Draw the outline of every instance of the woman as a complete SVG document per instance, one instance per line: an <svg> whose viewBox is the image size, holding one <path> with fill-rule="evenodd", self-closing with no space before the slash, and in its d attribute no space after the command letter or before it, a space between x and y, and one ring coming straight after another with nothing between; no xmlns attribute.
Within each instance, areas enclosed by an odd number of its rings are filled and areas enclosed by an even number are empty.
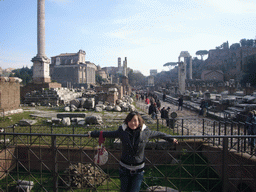
<svg viewBox="0 0 256 192"><path fill-rule="evenodd" d="M151 131L144 123L144 121L138 112L130 112L125 119L123 124L115 131L103 131L103 137L112 138L120 138L122 145L122 153L120 162L120 166L119 173L121 184L121 192L139 192L141 184L143 179L145 160L144 150L147 142L148 142L149 138L154 138L158 137L177 144L179 142L175 139L165 137L169 135L164 133L155 131ZM87 133L92 137L99 137L99 131L95 131Z"/></svg>

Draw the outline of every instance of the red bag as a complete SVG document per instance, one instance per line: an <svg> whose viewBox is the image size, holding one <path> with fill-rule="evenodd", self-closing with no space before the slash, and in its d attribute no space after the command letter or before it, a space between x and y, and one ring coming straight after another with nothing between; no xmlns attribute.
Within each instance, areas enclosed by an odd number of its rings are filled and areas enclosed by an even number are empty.
<svg viewBox="0 0 256 192"><path fill-rule="evenodd" d="M100 131L99 142L99 146L97 147L98 149L97 148L97 153L94 158L94 163L100 165L104 165L108 160L108 153L104 146L103 145L103 144L105 140L105 138L103 138L103 133L104 132Z"/></svg>

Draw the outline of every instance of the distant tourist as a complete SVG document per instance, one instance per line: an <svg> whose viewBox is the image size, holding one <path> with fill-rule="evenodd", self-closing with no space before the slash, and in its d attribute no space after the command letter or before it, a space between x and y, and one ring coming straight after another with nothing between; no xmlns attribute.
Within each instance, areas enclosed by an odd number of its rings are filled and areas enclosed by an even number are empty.
<svg viewBox="0 0 256 192"><path fill-rule="evenodd" d="M202 99L200 107L201 109L199 113L199 115L203 115L205 117L207 115L208 107L208 102L203 99Z"/></svg>
<svg viewBox="0 0 256 192"><path fill-rule="evenodd" d="M182 110L183 102L183 96L181 95L178 100L178 110Z"/></svg>
<svg viewBox="0 0 256 192"><path fill-rule="evenodd" d="M166 98L166 94L164 92L163 96L163 100L164 102Z"/></svg>
<svg viewBox="0 0 256 192"><path fill-rule="evenodd" d="M150 103L150 101L148 97L146 97L145 102L148 106Z"/></svg>
<svg viewBox="0 0 256 192"><path fill-rule="evenodd" d="M157 99L156 104L159 111L160 111L161 105L161 103L159 99Z"/></svg>
<svg viewBox="0 0 256 192"><path fill-rule="evenodd" d="M170 107L167 108L167 109L164 107L163 107L160 112L161 114L161 119L165 119L166 121L166 125L169 126L169 114L168 114Z"/></svg>
<svg viewBox="0 0 256 192"><path fill-rule="evenodd" d="M152 119L156 119L157 111L156 103L151 103L149 107L148 114L151 115Z"/></svg>

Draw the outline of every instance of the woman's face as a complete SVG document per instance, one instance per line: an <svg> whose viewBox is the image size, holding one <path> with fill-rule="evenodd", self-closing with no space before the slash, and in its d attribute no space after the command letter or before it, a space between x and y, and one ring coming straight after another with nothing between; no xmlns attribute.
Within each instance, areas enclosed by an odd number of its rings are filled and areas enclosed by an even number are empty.
<svg viewBox="0 0 256 192"><path fill-rule="evenodd" d="M139 120L137 115L133 115L135 116L131 119L132 120L128 122L128 127L133 130L137 129L139 126Z"/></svg>

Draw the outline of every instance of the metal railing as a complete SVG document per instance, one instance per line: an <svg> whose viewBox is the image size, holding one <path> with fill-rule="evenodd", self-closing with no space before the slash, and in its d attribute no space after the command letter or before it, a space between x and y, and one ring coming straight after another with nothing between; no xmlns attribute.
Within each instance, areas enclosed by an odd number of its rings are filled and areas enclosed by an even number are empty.
<svg viewBox="0 0 256 192"><path fill-rule="evenodd" d="M87 134L66 134L32 133L1 133L2 140L0 158L0 191L11 191L22 186L22 182L28 183L28 187L33 181L33 189L31 184L32 191L120 191L120 185L118 172L120 153L120 143L117 141L106 141L107 149L109 153L109 159L106 165L100 166L94 164L93 158L96 152L97 139L89 138ZM233 146L240 144L244 145L248 142L248 138L255 138L255 136L233 135L217 135L191 136L175 136L179 141L179 145L173 145L155 140L150 140L145 151L145 173L141 191L152 191L156 190L156 186L162 186L171 188L182 191L255 191L256 187L256 161L255 154L251 154L242 147L233 149ZM97 169L102 173L102 176L85 173L81 173L78 168L77 182L86 182L84 189L79 189L72 184L71 180L75 177L73 172L68 168L87 164L92 170ZM100 179L98 178L103 178L101 183L94 184ZM152 147L151 143L156 144ZM84 177L88 179L81 180Z"/></svg>

